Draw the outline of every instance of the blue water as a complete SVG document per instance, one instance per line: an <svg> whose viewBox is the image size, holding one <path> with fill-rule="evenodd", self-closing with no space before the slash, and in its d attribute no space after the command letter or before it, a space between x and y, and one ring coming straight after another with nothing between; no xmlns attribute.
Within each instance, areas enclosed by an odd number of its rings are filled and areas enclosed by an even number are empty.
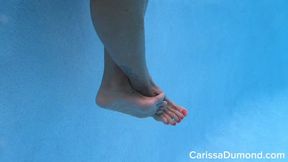
<svg viewBox="0 0 288 162"><path fill-rule="evenodd" d="M0 162L161 162L183 162L194 161L189 158L189 152L193 150L199 151L220 152L227 150L233 152L288 152L287 124L288 106L288 1L282 0L230 0L180 0L155 0L149 2L146 18L146 45L148 65L155 80L171 99L189 109L189 116L175 127L166 126L151 119L139 119L115 112L101 109L95 105L94 99L101 80L103 69L103 47L93 28L89 11L89 1L25 0L0 1L0 147ZM195 160L204 162L210 160Z"/></svg>

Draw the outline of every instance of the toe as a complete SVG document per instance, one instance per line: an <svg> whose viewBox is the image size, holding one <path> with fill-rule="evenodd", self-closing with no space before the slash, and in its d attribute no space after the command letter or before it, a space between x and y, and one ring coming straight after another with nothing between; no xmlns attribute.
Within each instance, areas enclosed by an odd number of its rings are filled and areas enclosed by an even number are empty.
<svg viewBox="0 0 288 162"><path fill-rule="evenodd" d="M165 112L162 114L166 119L167 119L169 124L172 125L176 125L176 121L173 120L170 115Z"/></svg>
<svg viewBox="0 0 288 162"><path fill-rule="evenodd" d="M176 121L176 122L180 121L180 118L172 111L168 108L169 106L163 111L166 113L170 116L171 119Z"/></svg>
<svg viewBox="0 0 288 162"><path fill-rule="evenodd" d="M186 109L182 107L177 105L178 106L175 106L176 109L179 113L180 111L182 115L183 114L184 117L188 115L188 113L187 109Z"/></svg>
<svg viewBox="0 0 288 162"><path fill-rule="evenodd" d="M169 120L165 115L161 114L159 115L154 115L153 118L158 121L160 121L167 125L169 124Z"/></svg>
<svg viewBox="0 0 288 162"><path fill-rule="evenodd" d="M168 125L169 124L169 120L166 116L162 114L160 117L163 123Z"/></svg>
<svg viewBox="0 0 288 162"><path fill-rule="evenodd" d="M178 109L181 109L182 114L185 116L189 115L188 114L188 110L180 106L179 105L180 108Z"/></svg>
<svg viewBox="0 0 288 162"><path fill-rule="evenodd" d="M183 119L185 116L185 115L182 111L182 109L170 101L167 101L168 105L167 107L176 114L179 118Z"/></svg>
<svg viewBox="0 0 288 162"><path fill-rule="evenodd" d="M159 115L154 115L153 118L158 121L160 121L167 125L174 125L175 127L176 123L168 114L164 113L163 113Z"/></svg>
<svg viewBox="0 0 288 162"><path fill-rule="evenodd" d="M186 109L182 107L177 105L171 101L170 101L166 96L165 101L167 101L168 105L172 105L170 106L175 110L176 110L181 113L185 116L187 116L188 112L187 109Z"/></svg>
<svg viewBox="0 0 288 162"><path fill-rule="evenodd" d="M153 118L158 121L162 121L161 115L159 115L155 114L154 116L153 114Z"/></svg>
<svg viewBox="0 0 288 162"><path fill-rule="evenodd" d="M170 106L167 106L167 110L168 109L174 113L176 116L177 114L177 116L179 120L178 121L183 119L184 117L184 115L182 113Z"/></svg>
<svg viewBox="0 0 288 162"><path fill-rule="evenodd" d="M159 105L155 108L157 109L155 114L162 114L164 110L167 106L167 102L165 101L164 100L161 104L157 104Z"/></svg>

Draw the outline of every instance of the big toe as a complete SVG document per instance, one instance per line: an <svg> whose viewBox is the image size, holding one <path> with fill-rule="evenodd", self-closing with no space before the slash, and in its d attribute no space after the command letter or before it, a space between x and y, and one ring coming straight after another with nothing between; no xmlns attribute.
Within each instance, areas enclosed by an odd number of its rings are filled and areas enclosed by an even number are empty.
<svg viewBox="0 0 288 162"><path fill-rule="evenodd" d="M179 108L183 115L186 116L188 115L188 110L180 106L179 107Z"/></svg>

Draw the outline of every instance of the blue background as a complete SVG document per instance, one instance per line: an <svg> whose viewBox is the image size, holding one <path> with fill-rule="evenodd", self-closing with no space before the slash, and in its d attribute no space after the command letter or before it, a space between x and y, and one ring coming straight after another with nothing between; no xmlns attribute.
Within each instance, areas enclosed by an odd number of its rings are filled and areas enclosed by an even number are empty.
<svg viewBox="0 0 288 162"><path fill-rule="evenodd" d="M0 0L0 7L0 162L93 162L99 161L108 162L160 162L181 162L192 161L189 157L189 152L193 150L199 151L220 152L227 150L233 152L288 152L287 124L288 106L288 9L288 1L282 0L180 0L155 0L149 2L146 18L146 45L149 68L154 79L172 100L189 109L189 116L175 127L156 122L152 118L139 119L115 112L98 108L93 101L101 80L103 69L103 46L95 32L90 18L89 1L77 0L73 1L41 0Z"/></svg>

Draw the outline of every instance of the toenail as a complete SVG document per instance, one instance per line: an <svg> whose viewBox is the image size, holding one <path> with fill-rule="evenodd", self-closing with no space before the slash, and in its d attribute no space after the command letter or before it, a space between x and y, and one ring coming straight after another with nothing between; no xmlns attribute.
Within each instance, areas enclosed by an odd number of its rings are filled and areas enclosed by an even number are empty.
<svg viewBox="0 0 288 162"><path fill-rule="evenodd" d="M187 115L187 111L186 110L182 110L183 115L186 116Z"/></svg>

